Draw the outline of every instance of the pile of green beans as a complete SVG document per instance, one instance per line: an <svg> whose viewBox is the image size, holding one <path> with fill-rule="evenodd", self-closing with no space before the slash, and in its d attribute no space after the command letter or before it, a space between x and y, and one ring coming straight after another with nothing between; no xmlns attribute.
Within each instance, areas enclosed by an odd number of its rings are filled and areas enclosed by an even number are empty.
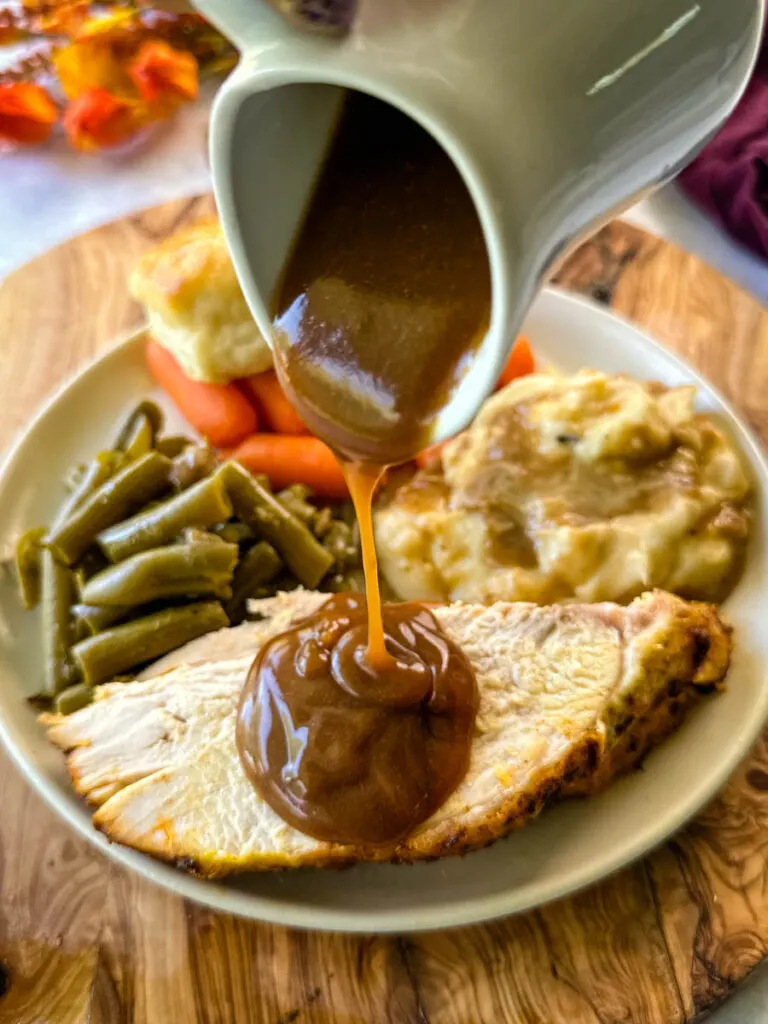
<svg viewBox="0 0 768 1024"><path fill-rule="evenodd" d="M39 700L65 715L90 703L96 684L135 673L141 666L208 632L242 621L247 615L248 600L301 586L327 590L360 589L360 543L350 503L317 502L309 489L299 484L273 494L268 478L251 474L236 462L220 463L213 449L181 436L161 436L164 417L152 401L143 401L124 420L112 445L86 464L74 467L66 476L68 493L49 527L28 529L16 544L16 569L21 599L27 610L40 606L43 632L44 672Z"/></svg>

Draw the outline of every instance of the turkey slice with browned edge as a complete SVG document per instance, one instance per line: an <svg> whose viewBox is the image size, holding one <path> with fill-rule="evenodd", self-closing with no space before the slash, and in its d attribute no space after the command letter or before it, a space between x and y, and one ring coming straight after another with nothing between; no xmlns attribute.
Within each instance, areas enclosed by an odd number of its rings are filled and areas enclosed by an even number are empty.
<svg viewBox="0 0 768 1024"><path fill-rule="evenodd" d="M589 793L603 787L616 775L636 766L647 750L676 727L689 705L721 685L730 660L730 635L712 606L686 602L663 592L648 593L625 608L610 604L537 606L530 604L448 605L432 609L446 634L464 650L476 671L480 700L469 771L449 799L405 840L384 848L320 843L285 823L257 794L243 772L235 743L235 713L248 668L260 645L318 607L328 595L300 591L253 603L263 620L202 637L154 665L138 681L101 686L94 703L70 716L42 715L50 740L64 751L74 787L95 809L93 824L113 840L211 878L244 871L368 861L414 861L470 851L502 837L537 813L546 801L561 793Z"/></svg>

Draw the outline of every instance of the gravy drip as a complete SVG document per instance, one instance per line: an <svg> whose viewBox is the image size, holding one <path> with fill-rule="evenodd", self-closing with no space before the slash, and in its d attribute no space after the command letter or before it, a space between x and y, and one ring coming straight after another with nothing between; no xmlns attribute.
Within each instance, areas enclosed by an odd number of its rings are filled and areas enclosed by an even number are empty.
<svg viewBox="0 0 768 1024"><path fill-rule="evenodd" d="M367 658L372 668L379 671L391 670L395 661L386 648L382 616L382 609L372 514L372 504L377 486L383 474L382 467L364 463L350 463L342 460L341 464L349 487L359 527L363 568L366 586L368 621L368 641Z"/></svg>
<svg viewBox="0 0 768 1024"><path fill-rule="evenodd" d="M478 699L473 671L464 653L443 633L429 609L417 603L384 606L383 623L391 666L374 668L367 656L367 614L363 595L349 593L332 597L313 616L266 644L249 672L238 715L237 742L244 768L262 798L288 823L319 840L349 844L387 844L402 839L441 805L466 774Z"/></svg>

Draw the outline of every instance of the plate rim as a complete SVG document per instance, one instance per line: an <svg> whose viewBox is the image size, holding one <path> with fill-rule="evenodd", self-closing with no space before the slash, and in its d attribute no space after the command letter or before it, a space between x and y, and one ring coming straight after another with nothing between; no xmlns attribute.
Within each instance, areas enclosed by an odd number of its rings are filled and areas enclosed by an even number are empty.
<svg viewBox="0 0 768 1024"><path fill-rule="evenodd" d="M620 848L597 868L586 865L556 885L548 877L528 883L522 896L515 888L503 894L465 898L449 904L411 912L401 909L358 912L282 904L254 894L227 888L215 880L200 879L184 873L170 865L111 841L93 827L89 819L61 801L58 785L16 743L0 696L0 742L22 777L61 819L101 852L149 882L197 904L249 920L307 930L353 934L426 932L479 924L525 912L572 895L617 873L656 849L695 816L714 797L748 755L768 719L768 662L762 670L762 683L753 716L731 753L720 761L703 786L645 834ZM549 285L542 292L553 294L558 301L578 304L603 321L618 321L694 383L714 395L732 419L740 448L750 453L753 464L758 468L757 493L768 496L768 461L758 437L730 401L691 364L625 316L582 295ZM121 334L60 384L16 432L0 463L0 488L20 458L28 436L62 402L71 388L99 365L141 341L148 331L147 324Z"/></svg>

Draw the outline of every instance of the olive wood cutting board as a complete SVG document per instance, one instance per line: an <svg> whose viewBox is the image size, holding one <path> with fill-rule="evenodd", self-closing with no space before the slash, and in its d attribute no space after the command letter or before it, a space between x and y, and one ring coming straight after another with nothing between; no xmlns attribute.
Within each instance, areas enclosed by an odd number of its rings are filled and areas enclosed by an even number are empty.
<svg viewBox="0 0 768 1024"><path fill-rule="evenodd" d="M768 945L768 746L765 737L722 794L688 827L653 855L573 898L489 925L401 938L311 934L235 919L185 902L122 869L73 832L38 797L0 753L0 1024L475 1024L688 1024L724 999L765 957ZM170 204L114 223L67 242L14 273L0 287L0 448L4 448L50 390L141 318L125 287L128 271L143 249L212 208L209 198ZM615 221L574 255L559 275L560 283L612 307L688 358L733 401L764 440L768 438L768 311L698 259L637 229Z"/></svg>

